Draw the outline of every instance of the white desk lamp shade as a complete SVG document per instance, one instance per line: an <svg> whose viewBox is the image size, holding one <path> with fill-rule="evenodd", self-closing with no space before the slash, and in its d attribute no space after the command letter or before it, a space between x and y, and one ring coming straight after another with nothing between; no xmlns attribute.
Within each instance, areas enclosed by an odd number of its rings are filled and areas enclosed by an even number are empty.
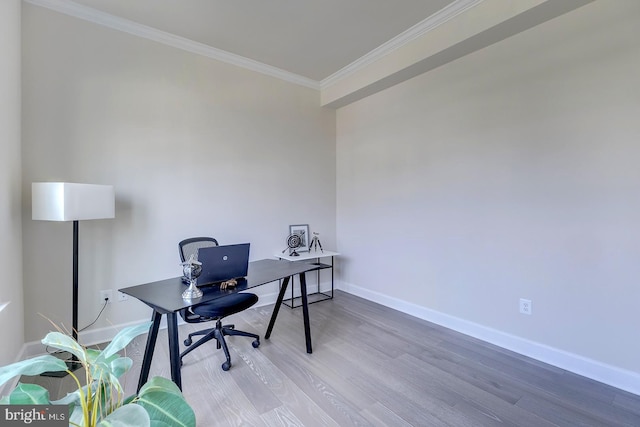
<svg viewBox="0 0 640 427"><path fill-rule="evenodd" d="M32 220L68 221L115 218L115 198L113 186L107 185L86 184L57 182L32 183Z"/></svg>

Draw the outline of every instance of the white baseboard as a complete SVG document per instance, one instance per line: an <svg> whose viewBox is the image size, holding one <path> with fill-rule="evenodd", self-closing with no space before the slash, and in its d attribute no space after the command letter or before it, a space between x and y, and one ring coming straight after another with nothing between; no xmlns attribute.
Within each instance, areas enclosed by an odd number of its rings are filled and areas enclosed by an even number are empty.
<svg viewBox="0 0 640 427"><path fill-rule="evenodd" d="M126 327L140 324L150 320L150 316L147 318L143 318L133 321L114 325L107 327L91 329L80 333L78 341L85 346L90 346L111 341L117 332ZM33 341L24 344L18 360L22 360L44 354L46 350L40 341ZM255 307L273 304L277 301L277 293L273 292L274 293L262 294L259 295L259 300ZM166 329L166 318L164 315L160 325L160 329ZM185 323L179 316L178 325Z"/></svg>
<svg viewBox="0 0 640 427"><path fill-rule="evenodd" d="M548 364L629 392L640 396L640 373L623 369L526 339L456 317L452 316L348 283L336 281L336 288L346 292L413 316L448 328Z"/></svg>

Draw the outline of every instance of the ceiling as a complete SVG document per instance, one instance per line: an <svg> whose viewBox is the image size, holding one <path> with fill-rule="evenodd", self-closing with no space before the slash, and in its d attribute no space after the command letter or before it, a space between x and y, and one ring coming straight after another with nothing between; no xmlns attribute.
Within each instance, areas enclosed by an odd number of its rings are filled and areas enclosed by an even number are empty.
<svg viewBox="0 0 640 427"><path fill-rule="evenodd" d="M320 105L328 107L339 108L534 27L595 0L349 0L22 0L29 3L108 27L320 91Z"/></svg>
<svg viewBox="0 0 640 427"><path fill-rule="evenodd" d="M289 72L320 83L355 61L409 29L456 3L464 3L459 0L132 0L73 0L76 4L100 11L118 19L130 21L170 34ZM56 0L62 3L73 3L66 0Z"/></svg>

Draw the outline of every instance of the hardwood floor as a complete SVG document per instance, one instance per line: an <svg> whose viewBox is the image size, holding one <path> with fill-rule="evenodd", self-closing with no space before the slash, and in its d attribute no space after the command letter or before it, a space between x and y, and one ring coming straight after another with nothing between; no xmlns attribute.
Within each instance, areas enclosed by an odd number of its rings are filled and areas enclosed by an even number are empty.
<svg viewBox="0 0 640 427"><path fill-rule="evenodd" d="M252 348L250 339L235 336L228 339L233 365L229 372L222 371L223 353L212 344L202 346L185 358L183 369L183 393L195 410L199 426L573 426L640 426L640 397L539 362L345 293L337 291L334 299L314 304L310 308L314 351L311 356L305 353L301 309L282 308L270 341L262 339L259 349ZM230 318L238 329L264 334L273 305L249 310ZM135 392L145 339L138 339L127 348L127 356L134 358L134 367L122 382L130 393ZM169 376L166 330L161 330L150 375ZM193 326L184 324L180 329L181 339Z"/></svg>

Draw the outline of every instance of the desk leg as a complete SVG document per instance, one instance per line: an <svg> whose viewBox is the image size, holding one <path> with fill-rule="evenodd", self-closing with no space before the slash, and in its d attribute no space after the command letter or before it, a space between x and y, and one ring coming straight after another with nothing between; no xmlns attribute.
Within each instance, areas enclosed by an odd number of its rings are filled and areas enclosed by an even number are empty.
<svg viewBox="0 0 640 427"><path fill-rule="evenodd" d="M289 277L285 277L282 282L277 300L275 304L269 324L265 335L265 339L269 339L274 325L287 288L289 281Z"/></svg>
<svg viewBox="0 0 640 427"><path fill-rule="evenodd" d="M181 375L180 358L178 338L177 313L173 312L167 314L168 335L171 370L171 377L174 383L182 390L181 381Z"/></svg>
<svg viewBox="0 0 640 427"><path fill-rule="evenodd" d="M153 323L150 331L148 334L147 341L143 358L142 366L138 384L137 391L139 392L142 386L147 382L154 351L162 314L154 310L151 319Z"/></svg>
<svg viewBox="0 0 640 427"><path fill-rule="evenodd" d="M302 304L304 324L306 345L306 349L307 353L312 354L312 347L310 329L310 325L308 305L306 284L305 273L301 273L299 276Z"/></svg>

